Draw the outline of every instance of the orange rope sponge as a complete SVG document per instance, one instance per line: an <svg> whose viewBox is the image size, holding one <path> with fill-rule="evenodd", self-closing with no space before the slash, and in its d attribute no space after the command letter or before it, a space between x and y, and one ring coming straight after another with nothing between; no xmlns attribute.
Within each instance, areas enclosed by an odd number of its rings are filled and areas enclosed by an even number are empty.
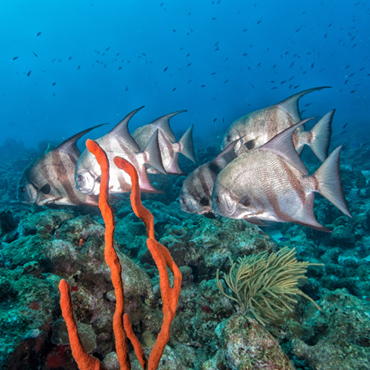
<svg viewBox="0 0 370 370"><path fill-rule="evenodd" d="M68 283L63 279L59 282L59 289L61 294L60 305L62 310L62 314L67 326L68 334L73 356L80 370L101 370L105 369L101 364L98 359L94 357L87 354L83 348L80 339L78 335L77 326L75 320L73 316L73 312L71 300Z"/></svg>
<svg viewBox="0 0 370 370"><path fill-rule="evenodd" d="M115 157L114 161L117 166L125 171L130 175L132 183L131 202L135 214L142 219L147 229L148 236L147 245L152 255L158 269L160 278L160 287L163 305L163 321L160 332L147 362L141 345L133 331L129 317L124 312L124 303L123 286L121 276L121 266L113 244L113 240L115 224L113 211L108 201L109 169L109 163L105 153L95 141L87 140L86 144L87 148L96 158L101 168L102 173L100 187L99 206L106 226L105 233L105 259L111 271L111 277L115 292L116 300L116 309L113 319L113 327L117 356L122 370L131 370L126 338L129 338L134 348L137 357L143 369L150 370L156 370L170 336L170 326L175 316L181 288L182 277L180 271L171 256L167 248L156 241L154 234L154 219L150 211L143 206L140 199L140 191L138 175L133 165L121 158ZM62 279L59 285L61 296L60 304L63 316L66 322L73 356L80 370L104 370L103 365L95 358L87 354L84 350L78 335L76 323L74 319L68 283ZM173 288L170 285L167 266L174 276Z"/></svg>
<svg viewBox="0 0 370 370"><path fill-rule="evenodd" d="M140 197L140 191L138 179L138 175L133 165L123 158L115 157L114 162L118 168L122 169L130 175L132 183L132 189L130 198L133 210L136 215L141 218L146 226L148 234L147 245L159 272L160 282L160 287L163 305L163 320L160 332L150 354L148 362L148 370L157 370L159 362L170 336L170 326L175 316L181 289L182 276L179 269L173 260L167 248L156 241L154 234L154 219L150 211L143 206ZM171 289L167 268L168 267L174 276L173 286Z"/></svg>
<svg viewBox="0 0 370 370"><path fill-rule="evenodd" d="M113 319L113 328L115 339L117 357L122 369L126 370L131 368L128 353L126 335L123 324L124 304L123 285L121 275L121 266L116 252L114 248L113 242L115 223L113 211L108 201L109 171L109 164L108 159L105 153L96 142L88 139L86 142L87 149L96 157L97 161L101 168L100 192L99 197L99 205L105 225L105 259L111 271L111 278L115 292L116 302L116 307Z"/></svg>

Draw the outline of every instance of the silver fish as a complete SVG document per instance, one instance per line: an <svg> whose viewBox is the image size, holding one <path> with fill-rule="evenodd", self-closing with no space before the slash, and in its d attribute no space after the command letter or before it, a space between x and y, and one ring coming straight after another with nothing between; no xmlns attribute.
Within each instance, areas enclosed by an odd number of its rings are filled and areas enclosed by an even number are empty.
<svg viewBox="0 0 370 370"><path fill-rule="evenodd" d="M237 140L227 146L216 158L211 161L200 166L191 173L188 176L183 183L179 198L181 209L185 212L203 215L209 218L215 218L212 208L212 191L216 177L221 170L231 161L236 158L236 154L234 150Z"/></svg>
<svg viewBox="0 0 370 370"><path fill-rule="evenodd" d="M39 205L80 205L84 204L88 205L97 206L97 197L80 193L76 188L74 177L75 169L80 153L76 143L84 135L93 129L103 125L99 125L83 131L66 140L56 148L48 151L39 158L27 166L23 172L18 185L18 198L21 202Z"/></svg>
<svg viewBox="0 0 370 370"><path fill-rule="evenodd" d="M143 107L141 107L131 112L121 121L107 134L95 140L107 155L110 165L110 170L109 189L111 193L119 193L131 191L131 180L130 176L115 165L113 159L117 156L124 158L134 165L138 173L141 191L155 193L161 192L152 187L146 171L146 165L150 165L162 173L166 173L162 164L158 142L158 130L155 131L144 149L142 151L128 131L128 124L131 117ZM87 194L98 195L100 190L100 182L101 170L94 155L85 149L77 163L75 174L76 187L80 191Z"/></svg>
<svg viewBox="0 0 370 370"><path fill-rule="evenodd" d="M293 222L324 231L329 231L315 219L313 207L314 203L314 193L318 192L349 217L351 216L345 201L342 188L339 169L339 158L341 147L337 147L313 175L309 175L307 169L301 160L293 145L292 136L293 132L307 121L307 119L287 129L259 148L238 157L225 167L216 178L212 196L213 204L213 209L215 213L229 218L244 219L252 223L261 223L260 219L281 222Z"/></svg>
<svg viewBox="0 0 370 370"><path fill-rule="evenodd" d="M277 104L250 113L234 121L225 134L222 142L221 149L223 149L231 142L237 139L242 139L235 149L239 155L247 151L259 147L287 128L301 121L298 104L301 97L311 92L327 88L327 86L304 90L286 99ZM305 145L309 145L317 157L323 162L327 156L330 142L331 130L331 123L334 112L334 110L323 117L313 129L307 132L301 127L294 133L293 138L294 145L299 154Z"/></svg>
<svg viewBox="0 0 370 370"><path fill-rule="evenodd" d="M168 121L174 116L178 114L187 111L185 110L175 112L165 115L144 126L139 127L133 132L132 136L142 150L145 147L155 131L158 130L158 139L163 166L167 174L184 175L184 172L179 168L178 161L178 153L182 154L194 162L196 162L193 146L192 133L193 125L187 130L177 143ZM158 171L154 169L148 169L148 173L158 173Z"/></svg>

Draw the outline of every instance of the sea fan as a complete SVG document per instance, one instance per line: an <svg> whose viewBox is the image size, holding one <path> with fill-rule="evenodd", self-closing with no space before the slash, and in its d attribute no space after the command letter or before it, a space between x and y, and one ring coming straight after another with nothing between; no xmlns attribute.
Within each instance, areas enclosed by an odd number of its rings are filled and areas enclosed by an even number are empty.
<svg viewBox="0 0 370 370"><path fill-rule="evenodd" d="M236 297L234 297L225 293L222 281L219 277L219 270L217 270L217 284L221 292L230 299L238 302L243 312L250 312L257 319L259 323L265 326L268 320L275 320L281 318L281 313L287 310L293 311L294 306L297 302L295 296L300 295L309 300L320 310L319 306L308 296L298 288L299 279L306 279L305 274L308 266L313 265L320 265L315 263L297 261L295 248L290 250L286 247L275 253L264 252L240 258L235 262L231 261L232 265L228 274L224 274L223 278L227 285Z"/></svg>

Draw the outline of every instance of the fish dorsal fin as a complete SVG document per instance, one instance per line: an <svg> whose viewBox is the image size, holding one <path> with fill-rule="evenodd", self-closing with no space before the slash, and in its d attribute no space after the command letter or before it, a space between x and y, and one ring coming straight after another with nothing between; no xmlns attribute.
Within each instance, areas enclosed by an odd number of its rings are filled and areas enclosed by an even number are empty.
<svg viewBox="0 0 370 370"><path fill-rule="evenodd" d="M57 150L67 152L76 152L76 150L79 154L79 150L77 146L77 141L84 135L90 131L94 129L102 126L108 123L104 123L104 124L97 125L90 128L84 130L74 135L63 142L54 150Z"/></svg>
<svg viewBox="0 0 370 370"><path fill-rule="evenodd" d="M311 118L302 121L288 128L274 137L269 141L258 149L267 150L274 152L282 157L305 175L308 175L308 171L306 167L300 158L293 144L292 135L296 129L311 119Z"/></svg>
<svg viewBox="0 0 370 370"><path fill-rule="evenodd" d="M154 168L160 172L164 174L166 174L166 172L163 166L160 149L158 139L158 130L156 130L153 134L146 146L142 151L145 155L146 161L146 163Z"/></svg>
<svg viewBox="0 0 370 370"><path fill-rule="evenodd" d="M293 218L293 222L318 230L326 232L331 232L330 230L320 224L316 219L314 213L314 201L315 197L313 192L312 192L307 195L306 201L301 210L300 214L296 214Z"/></svg>
<svg viewBox="0 0 370 370"><path fill-rule="evenodd" d="M301 117L300 115L298 103L300 99L300 98L309 93L326 88L330 88L330 86L321 86L323 87L319 87L308 89L293 95L284 100L277 104L279 106L285 109L291 116L295 123L301 121Z"/></svg>
<svg viewBox="0 0 370 370"><path fill-rule="evenodd" d="M220 167L223 167L237 157L237 156L234 149L236 144L241 139L237 139L232 142L215 158L210 162Z"/></svg>
<svg viewBox="0 0 370 370"><path fill-rule="evenodd" d="M160 117L150 123L152 125L158 129L163 131L169 140L173 143L176 141L175 136L170 126L169 121L172 117L180 113L188 111L186 110L180 110L175 112L174 112Z"/></svg>
<svg viewBox="0 0 370 370"><path fill-rule="evenodd" d="M129 132L128 128L128 124L133 115L137 113L138 111L144 107L145 106L143 106L136 109L131 112L112 129L107 135L111 135L115 136L118 140L122 142L131 149L136 152L140 152L140 148L139 146Z"/></svg>
<svg viewBox="0 0 370 370"><path fill-rule="evenodd" d="M57 148L53 145L49 143L48 142L47 148L45 150L44 154L46 154L54 150L55 149Z"/></svg>

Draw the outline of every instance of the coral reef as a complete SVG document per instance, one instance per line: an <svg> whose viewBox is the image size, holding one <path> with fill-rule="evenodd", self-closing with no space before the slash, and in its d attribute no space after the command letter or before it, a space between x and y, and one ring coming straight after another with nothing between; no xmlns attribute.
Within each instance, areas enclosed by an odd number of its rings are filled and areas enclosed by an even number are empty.
<svg viewBox="0 0 370 370"><path fill-rule="evenodd" d="M307 311L304 317L304 321L314 328L313 329L321 332L317 339L315 344L310 345L299 339L293 340L293 352L298 358L303 358L315 369L322 370L341 369L345 370L355 369L364 370L370 368L370 332L369 319L370 303L359 299L351 295L344 289L339 289L332 292L325 290L321 299L320 304L325 312L325 316L310 315Z"/></svg>
<svg viewBox="0 0 370 370"><path fill-rule="evenodd" d="M227 320L219 325L216 330L217 336L219 337L220 347L215 356L203 364L202 370L224 369L227 370L246 369L289 370L295 369L284 352L281 349L279 344L274 337L254 320L239 314L232 316Z"/></svg>
<svg viewBox="0 0 370 370"><path fill-rule="evenodd" d="M181 212L176 196L182 178L173 177L166 186L174 192L168 198L163 195L146 195L143 204L154 214L156 239L168 248L183 276L181 292L176 316L171 326L171 336L159 364L160 369L210 369L229 370L243 366L264 370L267 365L258 359L271 358L269 366L280 365L277 359L290 359L284 366L293 366L298 370L329 369L365 369L369 367L368 341L370 285L370 198L366 195L370 186L370 172L365 162L358 160L361 147L343 151L343 163L351 163L341 167L344 188L354 219L345 218L324 199L317 199L315 206L318 221L334 231L331 235L293 224L275 225L261 229L242 221L223 219L210 219ZM50 209L24 206L10 201L16 197L12 185L0 200L0 368L37 370L62 369L77 370L68 344L59 306L58 283L62 277L69 282L76 320L81 336L96 339L91 341L82 338L83 345L110 370L119 369L112 331L112 318L115 307L115 297L109 269L104 260L104 228L100 213L93 209ZM297 249L297 260L325 265L307 267L307 281L300 282L299 289L317 302L323 312L300 296L293 312L282 314L279 322L267 324L265 328L241 315L239 307L220 293L216 280L217 269L228 274L233 260L264 251L271 253L285 247ZM132 211L127 194L113 201L116 220L114 245L122 265L122 278L125 294L125 311L130 317L134 331L142 344L144 353L148 356L162 325L162 303L156 266L146 247L146 228ZM22 160L16 159L0 175L10 181L20 175ZM131 369L142 369L130 346ZM255 351L249 351L242 366L238 348L243 354L249 342ZM209 148L196 156L205 162L214 149ZM257 341L251 342L253 338L263 338L266 345L257 352ZM192 169L184 163L185 172Z"/></svg>

